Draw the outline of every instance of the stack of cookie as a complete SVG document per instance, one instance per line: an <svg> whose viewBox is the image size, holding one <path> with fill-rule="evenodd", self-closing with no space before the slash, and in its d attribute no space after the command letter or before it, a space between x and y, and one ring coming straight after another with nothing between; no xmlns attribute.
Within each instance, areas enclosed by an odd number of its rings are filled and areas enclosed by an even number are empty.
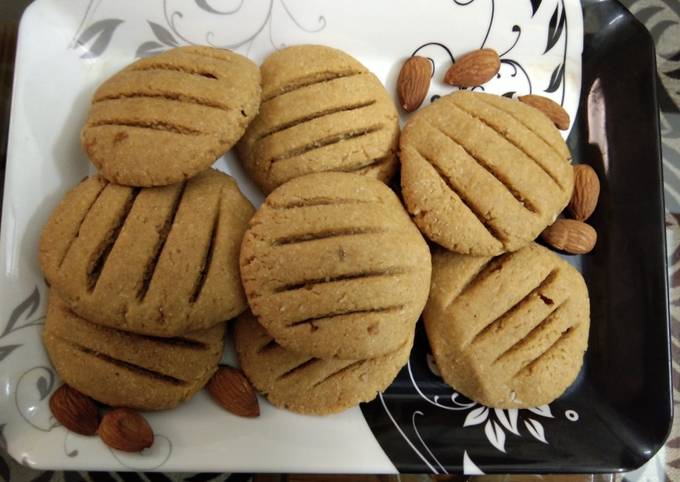
<svg viewBox="0 0 680 482"><path fill-rule="evenodd" d="M444 97L411 117L400 139L401 181L404 200L413 220L427 237L441 246L433 256L432 289L423 319L436 363L445 381L473 400L498 408L533 407L554 401L572 383L580 369L587 344L589 324L588 290L580 273L549 250L532 242L560 214L571 198L574 180L569 150L552 122L541 112L521 102L498 96L460 91Z"/></svg>
<svg viewBox="0 0 680 482"><path fill-rule="evenodd" d="M43 339L52 362L65 382L104 404L143 409L171 408L200 390L216 370L223 352L226 321L240 314L247 306L240 280L238 259L241 241L254 208L241 193L233 178L209 167L241 137L260 106L260 78L257 66L246 58L227 51L201 47L182 47L128 66L101 85L95 93L89 116L81 134L83 147L100 173L84 180L66 195L45 226L40 243L40 262L51 291Z"/></svg>
<svg viewBox="0 0 680 482"><path fill-rule="evenodd" d="M240 260L242 280L252 312L242 315L235 326L235 344L242 368L254 385L274 404L300 413L323 414L337 412L373 398L389 385L407 361L414 338L414 328L428 296L431 271L430 250L395 194L385 185L397 168L398 115L393 102L378 79L353 57L330 47L305 45L286 48L271 55L261 66L263 97L261 110L238 145L239 158L249 174L268 196L252 220L243 240Z"/></svg>
<svg viewBox="0 0 680 482"><path fill-rule="evenodd" d="M407 360L413 343L415 326L427 299L430 284L431 264L429 248L394 193L380 181L354 174L327 172L299 177L284 184L271 193L252 219L243 241L240 259L242 281L253 313L241 317L236 325L235 346L243 369L253 383L273 404L301 413L324 414L336 412L373 398L390 384Z"/></svg>

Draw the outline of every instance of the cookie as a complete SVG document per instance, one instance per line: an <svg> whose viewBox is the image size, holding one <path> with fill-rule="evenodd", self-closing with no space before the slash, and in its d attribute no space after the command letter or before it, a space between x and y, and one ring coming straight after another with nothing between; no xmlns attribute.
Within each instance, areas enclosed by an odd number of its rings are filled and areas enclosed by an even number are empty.
<svg viewBox="0 0 680 482"><path fill-rule="evenodd" d="M64 382L100 402L115 407L127 407L145 410L158 410L171 408L190 398L205 385L217 368L223 352L226 325L222 323L203 331L195 332L174 338L163 338L132 334L91 323L75 315L53 291L49 297L47 314L43 332L43 341L53 365Z"/></svg>
<svg viewBox="0 0 680 482"><path fill-rule="evenodd" d="M413 342L413 333L394 351L378 358L359 360L321 359L288 351L279 345L256 320L252 314L246 312L238 318L235 324L234 340L241 367L256 389L263 393L273 405L303 414L325 415L342 411L361 403L371 401L391 384L401 368L407 363Z"/></svg>
<svg viewBox="0 0 680 482"><path fill-rule="evenodd" d="M242 280L250 306L262 325L287 349L322 358L334 357L348 359L373 358L397 350L410 336L426 301L430 283L431 263L429 248L394 193L380 181L355 174L328 172L299 177L281 186L268 196L251 221L243 240L240 260Z"/></svg>
<svg viewBox="0 0 680 482"><path fill-rule="evenodd" d="M417 225L429 239L452 251L465 254L489 256L519 249L535 239L567 205L573 189L573 173L569 151L556 128L546 116L532 107L508 98L488 94L459 91L443 97L415 114L407 124L400 139L401 181L404 200Z"/></svg>
<svg viewBox="0 0 680 482"><path fill-rule="evenodd" d="M225 174L211 169L185 182L169 186L143 189L115 185L98 176L88 178L68 193L53 213L43 231L40 243L40 262L48 283L77 314L90 321L128 331L170 337L205 328L232 318L245 309L246 301L239 279L238 258L241 240L254 209L240 192L234 180Z"/></svg>
<svg viewBox="0 0 680 482"><path fill-rule="evenodd" d="M544 247L532 243L521 250L496 257L473 257L442 251L433 254L432 289L423 317L432 352L444 381L469 398L485 405L498 408L526 408L550 403L561 395L574 381L581 367L588 342L589 324L589 299L586 285L580 273L568 263Z"/></svg>
<svg viewBox="0 0 680 482"><path fill-rule="evenodd" d="M160 186L182 181L206 169L236 143L258 111L261 92L259 70L253 62L231 51L207 47L189 46L175 48L158 55L136 61L104 82L95 92L87 121L81 133L81 144L92 162L110 182L134 186Z"/></svg>
<svg viewBox="0 0 680 482"><path fill-rule="evenodd" d="M399 131L398 114L391 98L379 80L360 63L346 53L329 47L314 45L300 45L279 50L266 59L261 67L263 90L260 112L236 147L245 170L266 194L288 180L306 174L325 171L351 172L386 181L391 177L397 167L396 148Z"/></svg>

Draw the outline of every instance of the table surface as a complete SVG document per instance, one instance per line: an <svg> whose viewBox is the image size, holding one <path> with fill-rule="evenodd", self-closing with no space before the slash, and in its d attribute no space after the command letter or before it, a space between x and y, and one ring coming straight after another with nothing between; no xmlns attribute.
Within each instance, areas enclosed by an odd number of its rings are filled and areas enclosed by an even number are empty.
<svg viewBox="0 0 680 482"><path fill-rule="evenodd" d="M648 28L654 39L657 50L658 84L665 186L671 309L672 320L673 376L674 397L676 413L680 413L680 325L680 0L621 0L640 21ZM125 482L167 482L173 480L186 480L190 482L225 481L246 481L252 478L248 474L184 474L65 472L41 472L24 467L13 461L1 447L2 441L0 437L0 480L7 482L57 482L63 480L67 482L113 482L119 480ZM680 417L675 417L672 432L666 444L652 460L638 471L625 474L590 476L485 476L468 478L479 482L546 480L564 482L589 481L680 481ZM21 13L31 0L0 0L0 187L4 184L8 123L17 29ZM268 475L255 477L254 482L295 481L329 481L334 480L356 482L381 481L430 481L429 476L378 476L336 477ZM468 480L467 477L454 477L439 480Z"/></svg>

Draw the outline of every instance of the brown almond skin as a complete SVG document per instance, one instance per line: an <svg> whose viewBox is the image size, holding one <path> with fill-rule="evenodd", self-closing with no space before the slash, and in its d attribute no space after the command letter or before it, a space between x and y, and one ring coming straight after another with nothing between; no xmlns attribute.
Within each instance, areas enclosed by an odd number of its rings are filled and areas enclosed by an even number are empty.
<svg viewBox="0 0 680 482"><path fill-rule="evenodd" d="M600 192L600 183L597 174L591 166L584 164L574 166L574 188L571 199L567 207L568 212L572 218L581 221L586 221L592 214L596 208Z"/></svg>
<svg viewBox="0 0 680 482"><path fill-rule="evenodd" d="M432 72L432 67L431 63L427 58L420 56L413 56L406 60L401 69L397 82L397 91L401 105L406 112L413 112L421 105L426 96L429 89Z"/></svg>
<svg viewBox="0 0 680 482"><path fill-rule="evenodd" d="M132 409L124 408L117 408L104 415L98 430L100 437L104 443L110 447L121 451L130 452L139 452L144 449L152 446L154 441L154 433L147 421L142 415Z"/></svg>
<svg viewBox="0 0 680 482"><path fill-rule="evenodd" d="M552 247L570 254L585 254L590 252L594 248L597 241L597 233L594 228L587 224L580 221L569 219L558 219L555 223L544 230L541 236L544 241Z"/></svg>
<svg viewBox="0 0 680 482"><path fill-rule="evenodd" d="M49 405L52 413L56 420L60 422L64 427L71 431L82 435L91 436L96 434L99 423L99 413L95 402L90 398L68 385L64 384L57 389L52 395L49 401Z"/></svg>
<svg viewBox="0 0 680 482"><path fill-rule="evenodd" d="M242 371L226 365L221 365L206 386L208 391L214 400L218 403L226 410L238 416L254 418L260 415L259 405L255 391L247 378Z"/></svg>
<svg viewBox="0 0 680 482"><path fill-rule="evenodd" d="M518 100L543 112L546 116L550 118L558 129L563 130L568 130L570 123L570 116L562 106L551 99L543 96L532 94L518 97Z"/></svg>
<svg viewBox="0 0 680 482"><path fill-rule="evenodd" d="M495 50L486 48L470 52L457 60L448 70L445 75L444 81L448 84L460 87L472 87L486 83L494 77L500 69L500 58Z"/></svg>

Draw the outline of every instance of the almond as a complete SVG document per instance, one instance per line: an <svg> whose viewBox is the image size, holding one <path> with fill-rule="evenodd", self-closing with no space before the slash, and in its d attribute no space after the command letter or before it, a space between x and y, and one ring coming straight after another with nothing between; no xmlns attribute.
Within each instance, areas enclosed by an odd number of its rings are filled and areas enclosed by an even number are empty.
<svg viewBox="0 0 680 482"><path fill-rule="evenodd" d="M136 411L126 408L117 408L105 414L99 427L99 435L103 442L110 447L119 450L127 452L138 452L153 445L154 439L154 434L150 426L144 417Z"/></svg>
<svg viewBox="0 0 680 482"><path fill-rule="evenodd" d="M568 130L570 123L570 116L562 106L551 99L543 96L530 94L530 95L521 96L517 97L520 101L541 111L555 124L558 129L563 130Z"/></svg>
<svg viewBox="0 0 680 482"><path fill-rule="evenodd" d="M219 367L206 386L208 391L216 402L220 404L226 410L236 415L244 417L258 417L260 414L259 405L256 394L251 384L242 371L229 366L224 365Z"/></svg>
<svg viewBox="0 0 680 482"><path fill-rule="evenodd" d="M99 423L99 415L97 407L94 401L90 398L68 385L64 384L54 392L49 401L49 405L52 413L56 420L69 430L78 434L90 436L96 434Z"/></svg>
<svg viewBox="0 0 680 482"><path fill-rule="evenodd" d="M445 75L444 81L448 84L460 87L472 87L486 83L494 77L500 69L500 58L495 50L486 48L474 51L467 54L458 59L448 70Z"/></svg>
<svg viewBox="0 0 680 482"><path fill-rule="evenodd" d="M422 103L429 90L431 75L432 77L432 65L429 59L419 56L413 56L406 61L401 68L397 82L397 91L401 105L406 112L411 112L416 110Z"/></svg>
<svg viewBox="0 0 680 482"><path fill-rule="evenodd" d="M587 220L592 214L596 208L600 192L600 183L597 174L591 166L583 164L574 166L574 188L570 202L567 208L572 218L581 221Z"/></svg>
<svg viewBox="0 0 680 482"><path fill-rule="evenodd" d="M597 232L589 225L580 221L568 219L558 219L554 224L545 229L541 235L542 239L551 246L559 250L572 254L585 254L593 250L597 240Z"/></svg>

